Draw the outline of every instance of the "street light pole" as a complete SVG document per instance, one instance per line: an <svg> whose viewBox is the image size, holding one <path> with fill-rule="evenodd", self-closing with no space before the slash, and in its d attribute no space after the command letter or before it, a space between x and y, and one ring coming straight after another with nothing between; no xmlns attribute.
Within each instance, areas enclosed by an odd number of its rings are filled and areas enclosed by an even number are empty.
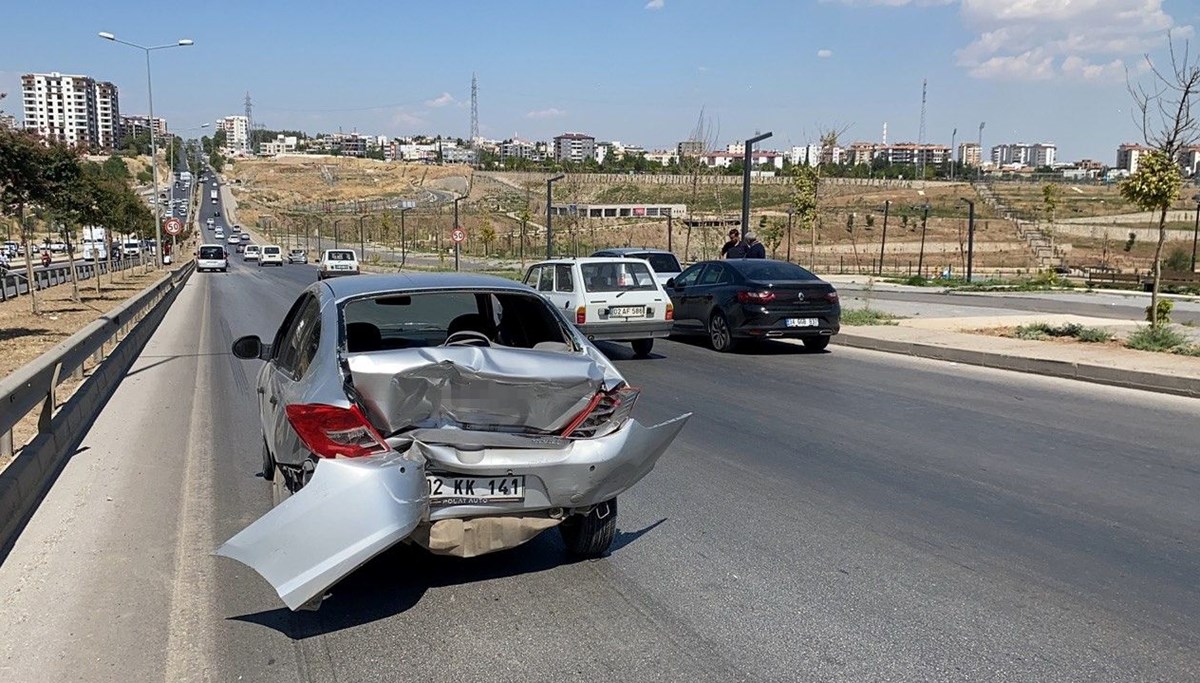
<svg viewBox="0 0 1200 683"><path fill-rule="evenodd" d="M884 265L887 230L890 207L890 200L885 200L881 244L881 252L878 271L879 275L882 276Z"/></svg>
<svg viewBox="0 0 1200 683"><path fill-rule="evenodd" d="M465 196L461 197L457 197L454 201L454 230L460 230L459 219L459 202L466 198ZM457 273L460 269L460 248L461 242L455 238L454 241L455 270Z"/></svg>
<svg viewBox="0 0 1200 683"><path fill-rule="evenodd" d="M559 174L547 180L546 232L546 258L550 259L552 255L553 238L552 227L552 215L551 211L552 197L552 187L553 183L564 178L565 174Z"/></svg>
<svg viewBox="0 0 1200 683"><path fill-rule="evenodd" d="M400 212L401 228L401 236L400 240L401 254L401 260L399 268L400 270L404 267L406 259L406 238L405 213L415 207L403 207Z"/></svg>
<svg viewBox="0 0 1200 683"><path fill-rule="evenodd" d="M340 248L340 240L339 225L341 218L336 218L332 221L335 243L335 249Z"/></svg>
<svg viewBox="0 0 1200 683"><path fill-rule="evenodd" d="M174 44L155 46L144 46L118 39L111 32L99 32L100 38L140 49L145 52L147 78L150 140L152 149L152 172L154 191L155 239L157 267L161 269L163 265L162 240L162 232L163 228L159 196L160 191L157 162L157 147L155 135L150 52L154 50L190 46L195 43L189 39L180 39Z"/></svg>
<svg viewBox="0 0 1200 683"><path fill-rule="evenodd" d="M961 200L967 203L969 207L968 224L968 246L966 270L966 279L968 283L972 281L973 267L973 248L975 225L975 206L974 201L966 198L961 198Z"/></svg>
<svg viewBox="0 0 1200 683"><path fill-rule="evenodd" d="M359 218L360 255L360 258L366 259L365 248L365 239L364 222L367 217L370 217L366 214L362 214Z"/></svg>
<svg viewBox="0 0 1200 683"><path fill-rule="evenodd" d="M743 236L748 229L750 208L750 185L753 144L773 136L771 131L748 139L744 140L743 178L741 224L740 226Z"/></svg>
<svg viewBox="0 0 1200 683"><path fill-rule="evenodd" d="M925 248L926 232L927 221L930 206L927 201L922 207L924 211L922 225L920 249L918 264L918 276L923 277L923 260Z"/></svg>
<svg viewBox="0 0 1200 683"><path fill-rule="evenodd" d="M789 206L788 211L787 238L786 255L786 260L790 263L792 259L792 234L794 209Z"/></svg>

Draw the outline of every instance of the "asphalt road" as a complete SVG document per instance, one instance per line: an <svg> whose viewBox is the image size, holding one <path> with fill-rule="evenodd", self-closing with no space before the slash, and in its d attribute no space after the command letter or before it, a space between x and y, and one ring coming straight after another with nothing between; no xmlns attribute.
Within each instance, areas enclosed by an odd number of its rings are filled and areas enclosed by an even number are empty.
<svg viewBox="0 0 1200 683"><path fill-rule="evenodd" d="M643 393L634 415L649 424L692 410L696 415L653 473L620 500L620 532L608 558L572 564L553 531L514 551L468 560L437 558L406 547L388 551L340 584L319 612L290 613L253 571L210 552L270 507L269 485L257 478L260 442L252 384L259 364L235 360L227 351L235 335L270 336L299 289L316 279L312 266L259 268L233 255L229 274L195 274L0 569L0 681L134 680L909 681L1180 681L1200 679L1200 429L1193 400L845 349L813 355L783 342L731 357L685 342L661 342L650 360L635 360L626 346L603 346Z"/></svg>

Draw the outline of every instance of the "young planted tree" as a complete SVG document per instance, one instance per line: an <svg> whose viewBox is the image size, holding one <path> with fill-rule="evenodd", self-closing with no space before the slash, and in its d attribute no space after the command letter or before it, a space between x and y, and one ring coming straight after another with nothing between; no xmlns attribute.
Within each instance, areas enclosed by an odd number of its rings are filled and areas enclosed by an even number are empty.
<svg viewBox="0 0 1200 683"><path fill-rule="evenodd" d="M1157 211L1159 215L1159 232L1153 262L1153 281L1149 314L1151 327L1157 329L1163 324L1158 314L1158 300L1161 282L1163 246L1167 237L1166 225L1167 211L1180 194L1182 173L1177 162L1180 152L1200 139L1200 124L1192 111L1200 94L1200 56L1193 60L1187 40L1179 50L1171 40L1169 54L1169 68L1158 67L1146 56L1152 76L1151 86L1129 84L1145 142L1155 150L1140 161L1136 172L1120 185L1121 197L1147 211Z"/></svg>
<svg viewBox="0 0 1200 683"><path fill-rule="evenodd" d="M1061 196L1061 188L1057 184L1051 183L1047 183L1042 187L1043 205L1043 212L1047 225L1046 230L1047 234L1053 237L1053 226L1057 210Z"/></svg>
<svg viewBox="0 0 1200 683"><path fill-rule="evenodd" d="M792 167L790 199L796 225L801 233L806 229L811 231L810 268L816 269L816 220L818 205L817 197L818 177L816 169L803 163Z"/></svg>
<svg viewBox="0 0 1200 683"><path fill-rule="evenodd" d="M481 219L482 224L480 230L480 238L484 246L484 257L490 256L492 243L496 240L496 231L490 216L484 215Z"/></svg>

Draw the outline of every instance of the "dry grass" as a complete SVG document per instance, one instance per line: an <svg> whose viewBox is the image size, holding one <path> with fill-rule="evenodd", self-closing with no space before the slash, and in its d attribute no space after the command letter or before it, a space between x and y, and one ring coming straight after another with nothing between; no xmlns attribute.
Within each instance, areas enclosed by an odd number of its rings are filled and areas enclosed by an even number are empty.
<svg viewBox="0 0 1200 683"><path fill-rule="evenodd" d="M96 293L94 279L80 282L80 302L71 301L72 288L68 283L38 293L42 314L38 316L32 314L30 298L26 296L0 303L0 375L7 376L19 368L31 362L57 344L68 338L101 316L163 277L163 271L141 272L126 271L116 273L111 284L107 275L102 276L101 293ZM37 414L36 410L20 422L14 430L14 443L19 448L37 434ZM82 382L77 378L67 378L58 389L58 402L64 402ZM84 372L92 370L92 363L86 363ZM0 470L8 463L0 459Z"/></svg>

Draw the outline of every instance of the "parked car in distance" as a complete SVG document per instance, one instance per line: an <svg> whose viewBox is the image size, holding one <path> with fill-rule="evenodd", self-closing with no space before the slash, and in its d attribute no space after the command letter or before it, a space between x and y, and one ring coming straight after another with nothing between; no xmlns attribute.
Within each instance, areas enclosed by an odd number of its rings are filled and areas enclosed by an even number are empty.
<svg viewBox="0 0 1200 683"><path fill-rule="evenodd" d="M197 271L201 272L213 270L218 270L226 273L228 268L227 253L223 245L217 244L201 244L198 250L197 257Z"/></svg>
<svg viewBox="0 0 1200 683"><path fill-rule="evenodd" d="M239 359L262 360L256 380L263 476L275 489L276 506L226 542L216 552L259 571L291 610L319 605L327 590L373 557L406 539L434 554L473 557L519 546L556 526L569 555L587 558L601 557L615 540L618 498L648 474L690 417L686 414L648 428L632 417L639 391L544 298L522 284L496 277L470 274L416 273L337 279L310 286L298 296L269 344L253 336L239 338L231 348Z"/></svg>
<svg viewBox="0 0 1200 683"><path fill-rule="evenodd" d="M682 268L678 259L674 253L666 250L642 248L611 248L597 251L591 255L595 257L619 257L643 259L648 261L659 283L664 285L668 280L682 272Z"/></svg>
<svg viewBox="0 0 1200 683"><path fill-rule="evenodd" d="M573 319L575 326L591 341L629 341L638 357L646 357L652 350L654 339L668 336L672 328L673 306L670 298L658 282L646 260L630 258L591 257L587 258L551 260L533 264L526 272L523 282L537 290Z"/></svg>
<svg viewBox="0 0 1200 683"><path fill-rule="evenodd" d="M242 245L239 244L239 248L244 248L244 254L243 258L245 261L258 260L260 256L260 246L252 244Z"/></svg>
<svg viewBox="0 0 1200 683"><path fill-rule="evenodd" d="M293 249L289 251L287 258L289 264L307 264L307 252L302 249Z"/></svg>
<svg viewBox="0 0 1200 683"><path fill-rule="evenodd" d="M700 262L689 267L668 283L666 289L675 306L674 333L706 335L714 349L724 352L733 350L742 339L799 338L809 350L824 350L840 328L840 306L838 293L833 286L802 267L786 262L767 259L732 259Z"/></svg>
<svg viewBox="0 0 1200 683"><path fill-rule="evenodd" d="M277 245L265 245L261 248L259 260L259 266L274 265L282 267L284 264L283 256L281 247Z"/></svg>
<svg viewBox="0 0 1200 683"><path fill-rule="evenodd" d="M348 249L332 249L324 251L318 265L318 281L333 277L360 274L360 268L356 253Z"/></svg>

